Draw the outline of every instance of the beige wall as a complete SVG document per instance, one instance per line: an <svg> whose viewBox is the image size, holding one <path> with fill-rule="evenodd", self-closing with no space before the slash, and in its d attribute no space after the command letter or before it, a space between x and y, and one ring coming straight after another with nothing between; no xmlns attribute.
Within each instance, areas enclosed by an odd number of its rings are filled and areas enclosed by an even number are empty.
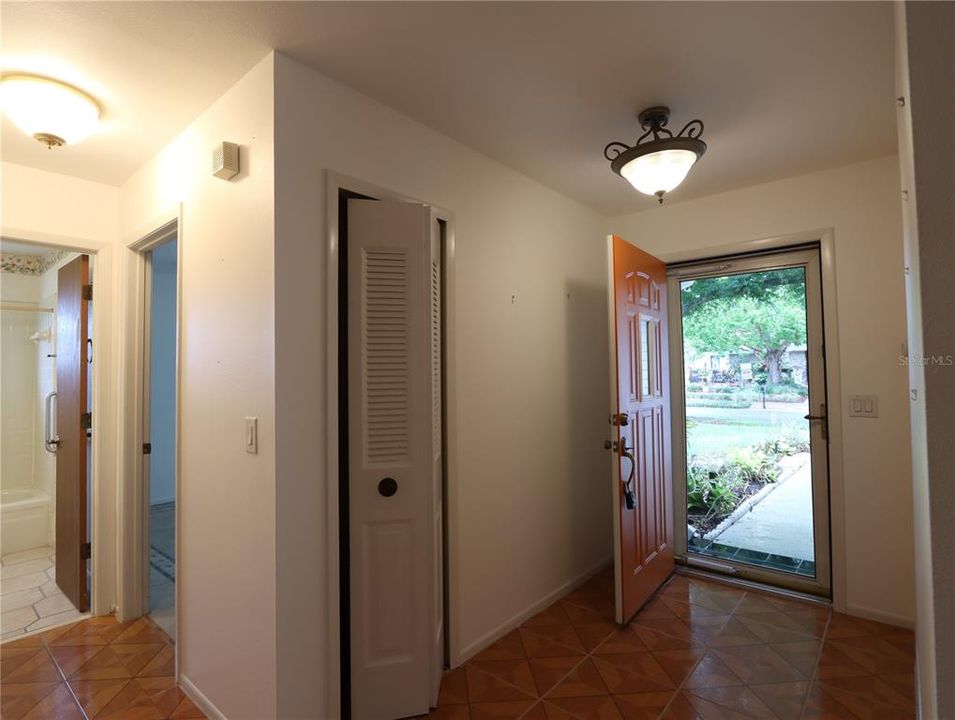
<svg viewBox="0 0 955 720"><path fill-rule="evenodd" d="M456 522L451 528L453 602L449 626L455 648L471 653L558 588L603 563L610 555L610 501L604 449L608 391L604 242L607 221L590 210L493 161L281 55L276 55L276 386L279 463L277 487L279 582L280 714L289 718L320 701L327 689L320 686L325 656L338 650L325 647L325 500L324 395L325 359L325 271L324 172L327 168L442 207L455 214L455 293L456 365L448 369L457 386L457 441L449 450L458 471L448 480L456 487Z"/></svg>
<svg viewBox="0 0 955 720"><path fill-rule="evenodd" d="M907 100L899 112L899 139L903 185L909 194L904 206L906 264L910 267L907 288L909 326L913 469L916 537L917 621L920 716L929 720L955 716L955 693L950 679L955 676L955 541L950 530L950 509L955 506L955 445L955 368L951 365L955 352L955 337L953 277L955 273L955 140L950 129L955 125L955 86L951 72L955 64L955 6L943 3L899 3L896 8L898 94Z"/></svg>
<svg viewBox="0 0 955 720"><path fill-rule="evenodd" d="M834 228L842 394L878 394L881 412L878 419L841 418L844 443L845 517L833 517L833 523L845 523L846 608L852 612L897 623L914 623L914 590L907 390L907 369L899 361L906 339L899 177L897 157L886 158L660 207L612 220L612 231L664 259L698 249L704 257L711 248L816 229Z"/></svg>
<svg viewBox="0 0 955 720"><path fill-rule="evenodd" d="M169 210L182 202L181 275L179 564L177 574L179 598L179 672L230 719L275 717L275 588L274 297L273 274L274 234L273 185L273 62L270 54L122 187L122 233L125 242L135 240L167 219ZM216 143L225 140L240 144L242 172L228 183L211 175L211 155ZM244 417L259 417L259 455L246 454L244 447Z"/></svg>

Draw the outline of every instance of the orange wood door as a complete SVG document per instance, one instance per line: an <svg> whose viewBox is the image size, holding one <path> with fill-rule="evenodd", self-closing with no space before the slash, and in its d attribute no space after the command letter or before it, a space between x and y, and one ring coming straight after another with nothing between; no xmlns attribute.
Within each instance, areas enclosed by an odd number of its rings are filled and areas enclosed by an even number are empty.
<svg viewBox="0 0 955 720"><path fill-rule="evenodd" d="M666 268L663 262L616 236L609 238L613 361L612 439L615 444L613 479L614 483L616 597L616 620L622 623L632 617L670 575L674 567L674 543L672 509L670 407L667 340Z"/></svg>
<svg viewBox="0 0 955 720"><path fill-rule="evenodd" d="M82 419L88 408L87 390L88 370L87 356L88 326L88 301L84 299L84 289L89 283L89 256L80 256L58 270L56 386L56 422L59 441L56 454L55 541L55 582L80 612L89 610L85 545L88 537L87 522L87 432Z"/></svg>

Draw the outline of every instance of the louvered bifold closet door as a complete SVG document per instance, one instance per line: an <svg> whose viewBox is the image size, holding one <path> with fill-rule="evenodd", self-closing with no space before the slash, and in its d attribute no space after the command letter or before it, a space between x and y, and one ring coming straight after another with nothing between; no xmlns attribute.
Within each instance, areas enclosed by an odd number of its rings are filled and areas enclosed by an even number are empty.
<svg viewBox="0 0 955 720"><path fill-rule="evenodd" d="M348 200L348 335L350 572L352 717L356 720L388 720L427 713L432 699L435 579L434 564L434 408L432 300L432 220L430 207L409 203Z"/></svg>

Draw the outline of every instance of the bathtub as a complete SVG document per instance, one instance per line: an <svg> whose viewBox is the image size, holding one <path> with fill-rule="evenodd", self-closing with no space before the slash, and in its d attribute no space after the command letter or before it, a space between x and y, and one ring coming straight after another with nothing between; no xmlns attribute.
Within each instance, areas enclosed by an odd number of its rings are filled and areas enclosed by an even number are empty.
<svg viewBox="0 0 955 720"><path fill-rule="evenodd" d="M50 525L51 512L49 496L40 490L24 488L4 490L0 494L0 551L4 555L46 546L50 543L51 530Z"/></svg>

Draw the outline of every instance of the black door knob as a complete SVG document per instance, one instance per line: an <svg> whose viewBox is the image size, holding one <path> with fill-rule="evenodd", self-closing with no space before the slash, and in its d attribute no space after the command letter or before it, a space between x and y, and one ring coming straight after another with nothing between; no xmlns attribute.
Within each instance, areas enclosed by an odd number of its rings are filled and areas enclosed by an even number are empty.
<svg viewBox="0 0 955 720"><path fill-rule="evenodd" d="M397 492L398 486L397 482L393 478L387 477L378 482L378 490L381 495L385 497L391 497Z"/></svg>

